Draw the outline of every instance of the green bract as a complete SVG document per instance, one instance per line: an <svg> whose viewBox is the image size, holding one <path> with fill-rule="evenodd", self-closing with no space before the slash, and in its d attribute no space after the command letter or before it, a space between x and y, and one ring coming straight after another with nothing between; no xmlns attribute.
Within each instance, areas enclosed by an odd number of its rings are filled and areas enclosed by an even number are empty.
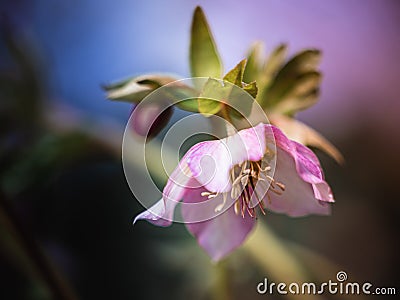
<svg viewBox="0 0 400 300"><path fill-rule="evenodd" d="M222 74L223 70L222 64L213 38L210 29L203 11L200 7L196 7L193 17L191 29L190 52L190 65L192 77L209 77L220 78Z"/></svg>
<svg viewBox="0 0 400 300"><path fill-rule="evenodd" d="M246 58L240 62L222 78L224 80L218 80L210 77L204 86L199 98L199 112L207 116L208 116L220 113L222 117L234 117L239 118L249 115L251 110L251 104L243 98L247 96L243 91L247 92L251 96L255 98L257 94L257 86L255 82L247 84L242 81L244 72L246 65Z"/></svg>

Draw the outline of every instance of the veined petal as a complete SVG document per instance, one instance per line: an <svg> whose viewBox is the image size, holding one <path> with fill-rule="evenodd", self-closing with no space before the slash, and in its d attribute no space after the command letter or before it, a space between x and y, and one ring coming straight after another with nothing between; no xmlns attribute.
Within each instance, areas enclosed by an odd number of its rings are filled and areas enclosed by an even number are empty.
<svg viewBox="0 0 400 300"><path fill-rule="evenodd" d="M182 205L182 215L188 229L195 237L199 243L214 261L218 261L242 244L254 226L255 222L255 219L246 214L244 218L235 214L233 207L231 206L221 214L209 220L195 223L186 223L186 220L190 220L194 218L193 216L197 214L196 205L192 208L191 205ZM198 203L205 201L206 198L201 196L202 192L208 191L202 187L197 189L187 189L184 197L183 204Z"/></svg>
<svg viewBox="0 0 400 300"><path fill-rule="evenodd" d="M309 214L330 215L330 205L326 202L321 201L315 198L314 192L311 184L307 183L298 175L294 161L290 154L283 150L278 148L277 153L277 161L274 178L277 182L282 182L285 186L285 190L279 195L268 189L267 195L264 199L265 206L270 210L279 213L283 213L293 217L305 216Z"/></svg>
<svg viewBox="0 0 400 300"><path fill-rule="evenodd" d="M271 123L275 125L281 129L290 139L298 142L304 145L308 146L312 146L320 149L329 155L334 159L340 164L344 164L344 157L337 148L319 133L315 130L307 125L303 123L298 120L279 114L270 114L269 116Z"/></svg>
<svg viewBox="0 0 400 300"><path fill-rule="evenodd" d="M272 127L277 146L277 159L274 179L278 182L285 184L285 191L279 195L270 190L264 200L266 207L271 210L280 213L284 213L290 216L302 216L312 214L326 215L330 214L330 206L328 202L334 202L332 194L329 185L325 182L323 172L316 156L306 147L296 142L291 141L277 128L273 126Z"/></svg>
<svg viewBox="0 0 400 300"><path fill-rule="evenodd" d="M315 198L319 200L330 202L334 202L333 195L329 186L325 181L323 171L316 155L308 148L294 141L289 140L277 127L272 126L273 131L277 147L277 149L282 149L290 155L294 161L298 175L306 182L310 183L313 189ZM279 153L278 155L278 161L279 159Z"/></svg>
<svg viewBox="0 0 400 300"><path fill-rule="evenodd" d="M259 123L257 126L242 130L238 132L238 134L245 148L246 152L246 160L255 161L259 161L264 156L266 144L265 128L265 124ZM232 144L231 147L234 148L236 144Z"/></svg>
<svg viewBox="0 0 400 300"><path fill-rule="evenodd" d="M233 166L247 160L256 161L260 160L264 154L266 145L265 143L264 124L260 124L255 127L242 130L236 134L220 140L208 141L197 144L190 149L186 161L195 179L209 191L216 192L228 192L231 188L229 173Z"/></svg>
<svg viewBox="0 0 400 300"><path fill-rule="evenodd" d="M308 148L296 142L293 142L295 146L297 153L296 167L299 174L303 180L312 184L313 189L315 198L319 200L330 202L334 202L333 194L327 182L325 181L323 171L315 154Z"/></svg>

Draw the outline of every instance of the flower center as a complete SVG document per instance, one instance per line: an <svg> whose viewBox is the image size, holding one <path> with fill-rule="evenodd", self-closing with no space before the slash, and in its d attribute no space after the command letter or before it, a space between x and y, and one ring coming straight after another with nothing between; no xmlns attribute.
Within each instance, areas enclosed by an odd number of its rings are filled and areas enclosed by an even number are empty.
<svg viewBox="0 0 400 300"><path fill-rule="evenodd" d="M246 211L251 217L256 218L256 208L258 206L262 214L265 215L265 209L263 200L265 195L270 203L271 201L270 195L266 192L269 190L280 196L285 189L285 185L275 180L268 174L271 169L269 165L262 167L262 163L266 161L259 160L261 161L246 161L233 167L230 175L232 183L231 197L235 200L234 207L235 213L242 216L244 218Z"/></svg>
<svg viewBox="0 0 400 300"><path fill-rule="evenodd" d="M233 167L230 172L230 179L232 183L231 197L234 201L234 210L236 215L240 215L244 218L246 211L252 218L256 218L256 208L258 207L263 215L266 214L263 200L266 196L270 204L271 202L271 198L268 190L280 196L285 190L285 186L283 183L276 181L273 177L268 174L271 171L271 167L267 164L268 159L267 154L262 160L256 161L246 161ZM222 210L226 203L228 195L227 193L222 193L223 201L215 207L215 212L218 212ZM203 191L200 196L210 199L215 198L221 194L216 192ZM263 163L267 165L263 168Z"/></svg>

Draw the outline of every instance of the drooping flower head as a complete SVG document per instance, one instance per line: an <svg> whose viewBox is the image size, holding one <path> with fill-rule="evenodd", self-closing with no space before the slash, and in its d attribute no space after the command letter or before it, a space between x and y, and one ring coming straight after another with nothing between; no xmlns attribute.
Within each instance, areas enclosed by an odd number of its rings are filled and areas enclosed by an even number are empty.
<svg viewBox="0 0 400 300"><path fill-rule="evenodd" d="M145 219L158 226L167 226L172 223L176 205L181 201L181 213L188 230L195 236L199 243L215 261L221 259L241 244L255 225L257 213L265 214L269 210L295 217L313 214L326 215L330 213L330 202L334 201L330 187L325 181L322 169L315 154L305 146L290 140L277 128L271 125L261 123L257 126L242 130L221 140L207 141L196 144L187 152L171 175L163 191L163 198L146 211L138 215L134 220Z"/></svg>

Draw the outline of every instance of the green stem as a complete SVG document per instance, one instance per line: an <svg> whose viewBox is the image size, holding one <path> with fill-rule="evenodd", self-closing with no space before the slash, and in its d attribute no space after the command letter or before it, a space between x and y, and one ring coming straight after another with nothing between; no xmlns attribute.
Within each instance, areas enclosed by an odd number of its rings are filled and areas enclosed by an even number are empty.
<svg viewBox="0 0 400 300"><path fill-rule="evenodd" d="M232 298L230 294L229 277L228 275L227 264L225 261L221 261L215 265L215 271L216 279L214 285L213 294L213 298L216 300L228 300Z"/></svg>

